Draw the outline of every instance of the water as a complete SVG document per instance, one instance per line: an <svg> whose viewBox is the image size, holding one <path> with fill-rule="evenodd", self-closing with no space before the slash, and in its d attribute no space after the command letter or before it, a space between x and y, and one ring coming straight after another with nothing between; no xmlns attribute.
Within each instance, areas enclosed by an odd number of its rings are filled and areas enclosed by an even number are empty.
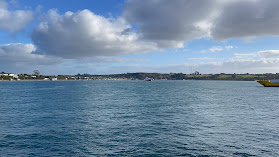
<svg viewBox="0 0 279 157"><path fill-rule="evenodd" d="M211 81L154 81L150 82L142 81L62 81L50 82L37 81L5 82L1 81L0 86L0 149L1 156L147 156L151 155L164 156L200 156L204 155L215 156L279 156L279 92L279 88L265 88L255 82Z"/></svg>

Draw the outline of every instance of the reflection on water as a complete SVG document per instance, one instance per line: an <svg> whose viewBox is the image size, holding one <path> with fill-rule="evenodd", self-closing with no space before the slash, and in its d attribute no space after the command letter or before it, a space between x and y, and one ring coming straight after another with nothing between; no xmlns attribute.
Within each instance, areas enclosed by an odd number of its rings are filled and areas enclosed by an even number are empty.
<svg viewBox="0 0 279 157"><path fill-rule="evenodd" d="M254 82L210 81L154 81L150 82L142 81L63 81L51 82L36 81L32 82L0 82L0 125L0 149L3 156L75 156L108 155L195 155L244 156L256 155L261 156L278 156L279 148L279 107L278 102L279 88L264 88Z"/></svg>

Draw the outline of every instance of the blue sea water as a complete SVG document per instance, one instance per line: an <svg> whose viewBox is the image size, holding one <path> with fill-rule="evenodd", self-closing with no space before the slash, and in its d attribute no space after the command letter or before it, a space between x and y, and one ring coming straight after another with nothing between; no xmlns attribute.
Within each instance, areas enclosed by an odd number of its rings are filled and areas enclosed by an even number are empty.
<svg viewBox="0 0 279 157"><path fill-rule="evenodd" d="M265 88L255 82L227 81L105 81L27 81L11 82L1 81L0 86L0 156L279 156L279 88Z"/></svg>

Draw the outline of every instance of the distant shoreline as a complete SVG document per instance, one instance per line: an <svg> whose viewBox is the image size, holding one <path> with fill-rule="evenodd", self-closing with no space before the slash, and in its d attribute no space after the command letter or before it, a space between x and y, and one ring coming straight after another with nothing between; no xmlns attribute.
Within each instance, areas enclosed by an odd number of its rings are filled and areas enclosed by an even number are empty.
<svg viewBox="0 0 279 157"><path fill-rule="evenodd" d="M74 81L72 82L77 81L146 81L144 80L107 80L103 79L105 80L57 80L53 81L47 80L11 80L13 81L7 80L0 80L0 82L33 82L31 81L38 82L55 82L59 81L57 82L64 81ZM163 79L159 80L152 80L155 81L251 81L249 82L258 81L256 80L166 80Z"/></svg>
<svg viewBox="0 0 279 157"><path fill-rule="evenodd" d="M18 74L11 74L14 76L7 76L7 74L3 74L1 75L0 73L1 79L8 80L12 80L18 79L21 81L49 81L49 79L56 79L60 81L64 81L87 80L143 80L146 78L151 78L155 80L216 80L239 81L247 81L266 80L279 79L279 73L273 74L269 73L263 74L248 74L250 73L242 74L228 74L224 73L216 74L201 74L198 72L193 73L195 74L172 73L165 74L159 73L127 73L121 74L99 75L84 74L72 75L62 75L54 76L38 75ZM13 77L16 75L17 77L18 78Z"/></svg>

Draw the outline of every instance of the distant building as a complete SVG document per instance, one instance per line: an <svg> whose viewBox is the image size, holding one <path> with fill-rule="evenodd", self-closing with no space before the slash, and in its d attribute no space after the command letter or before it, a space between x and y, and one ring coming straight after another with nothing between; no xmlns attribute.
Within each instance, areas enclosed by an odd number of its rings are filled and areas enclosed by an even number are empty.
<svg viewBox="0 0 279 157"><path fill-rule="evenodd" d="M16 75L11 76L16 79L19 79L19 77L20 76Z"/></svg>

